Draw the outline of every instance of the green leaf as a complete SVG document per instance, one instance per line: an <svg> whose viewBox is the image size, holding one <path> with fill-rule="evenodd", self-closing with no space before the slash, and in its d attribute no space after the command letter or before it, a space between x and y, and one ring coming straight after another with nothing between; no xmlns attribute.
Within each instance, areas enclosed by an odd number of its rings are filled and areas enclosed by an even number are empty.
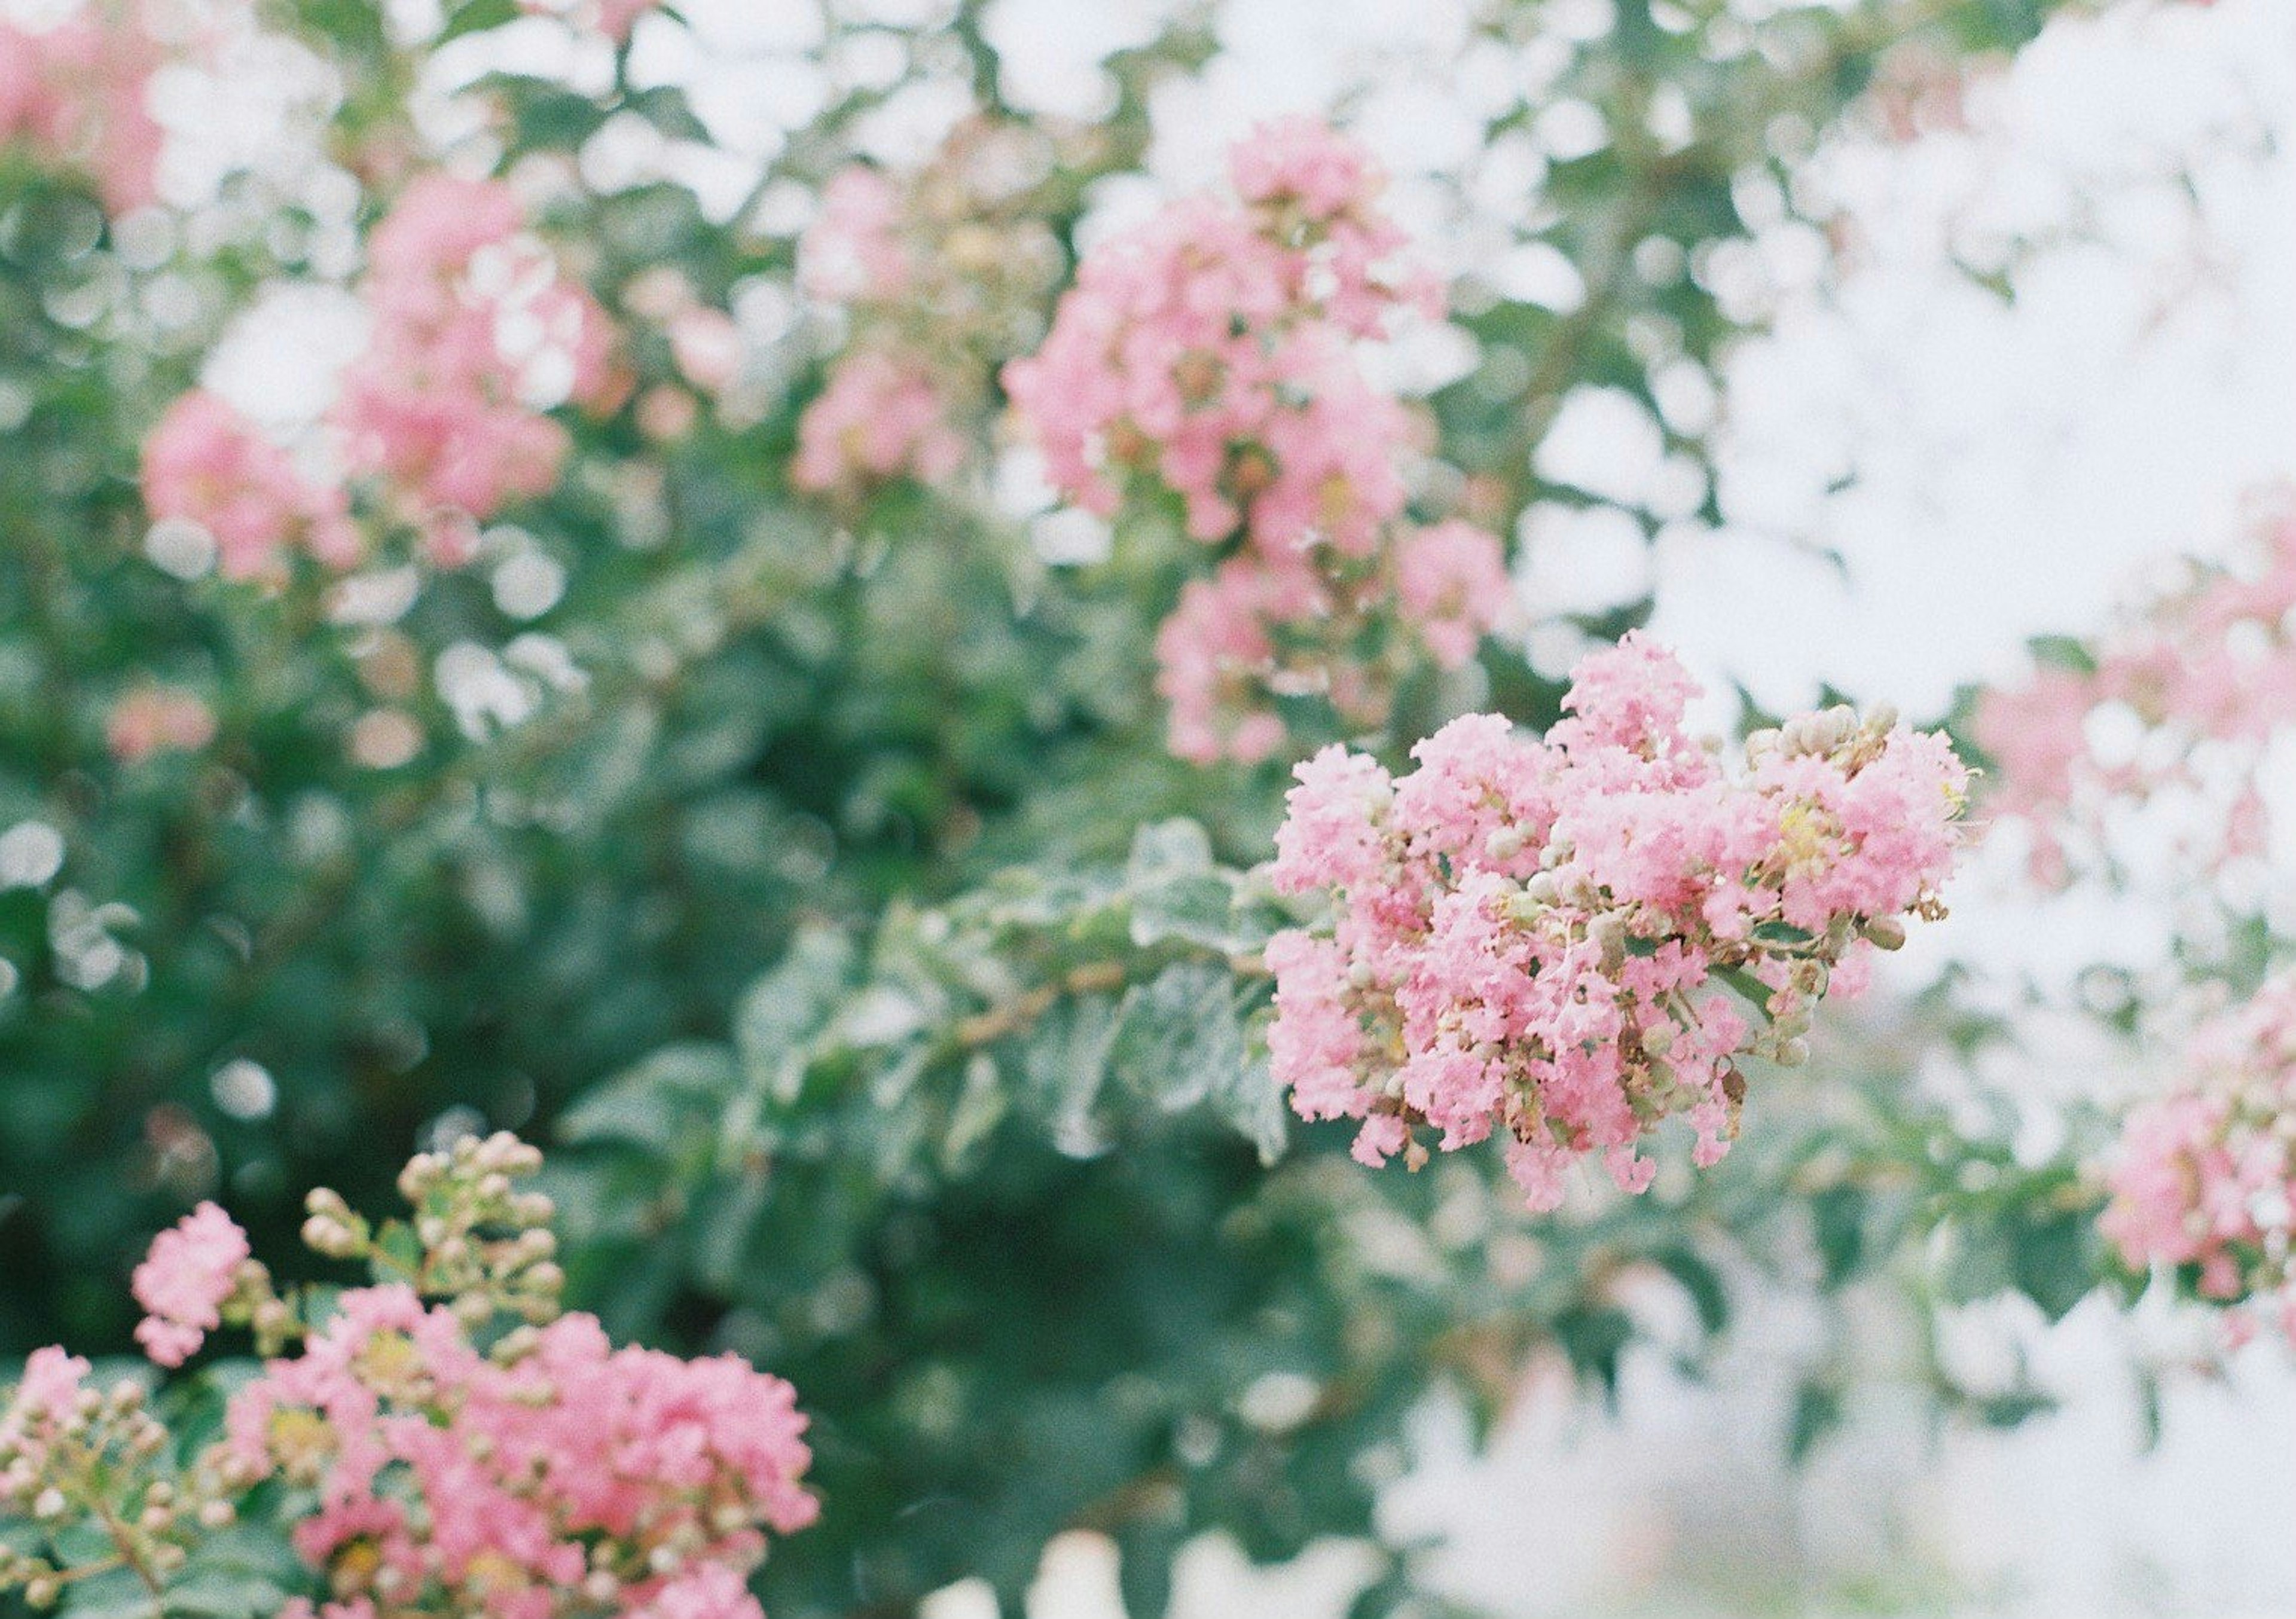
<svg viewBox="0 0 2296 1619"><path fill-rule="evenodd" d="M1170 879L1136 895L1132 908L1129 934L1136 947L1149 948L1173 938L1223 953L1242 948L1252 942L1237 927L1233 892L1225 879L1210 874Z"/></svg>
<svg viewBox="0 0 2296 1619"><path fill-rule="evenodd" d="M1670 1245L1651 1252L1650 1258L1679 1281L1696 1310L1703 1330L1710 1335L1720 1332L1727 1323L1729 1310L1728 1297L1718 1272L1706 1259L1686 1246Z"/></svg>
<svg viewBox="0 0 2296 1619"><path fill-rule="evenodd" d="M841 932L823 926L800 930L778 965L752 985L735 1011L734 1037L746 1073L776 1103L794 1102L802 1087L809 1043L829 1022L840 999L850 984L858 953L851 939Z"/></svg>
<svg viewBox="0 0 2296 1619"><path fill-rule="evenodd" d="M1210 835L1200 823L1185 818L1143 825L1135 835L1127 870L1128 883L1136 887L1148 886L1177 877L1192 877L1211 873L1215 864Z"/></svg>
<svg viewBox="0 0 2296 1619"><path fill-rule="evenodd" d="M1238 1086L1249 1060L1232 977L1221 969L1201 961L1170 965L1147 985L1134 987L1124 998L1111 1053L1111 1069L1117 1080L1134 1094L1167 1112L1176 1112Z"/></svg>
<svg viewBox="0 0 2296 1619"><path fill-rule="evenodd" d="M1822 1264L1824 1283L1830 1289L1841 1286L1862 1268L1866 1255L1866 1216L1870 1199L1863 1188L1846 1182L1825 1187L1811 1195L1809 1202L1816 1245Z"/></svg>
<svg viewBox="0 0 2296 1619"><path fill-rule="evenodd" d="M1788 1428L1787 1449L1790 1460L1798 1465L1806 1460L1821 1439L1840 1426L1845 1414L1841 1390L1831 1383L1814 1379L1804 1382L1797 1391Z"/></svg>
<svg viewBox="0 0 2296 1619"><path fill-rule="evenodd" d="M517 20L521 13L515 0L466 0L463 4L452 10L435 43L443 45L463 36L504 26Z"/></svg>
<svg viewBox="0 0 2296 1619"><path fill-rule="evenodd" d="M569 1108L558 1121L557 1136L569 1144L616 1143L644 1149L665 1157L672 1156L721 1112L734 1092L735 1075L732 1053L723 1046L695 1043L664 1048L587 1093Z"/></svg>
<svg viewBox="0 0 2296 1619"><path fill-rule="evenodd" d="M1021 1048L1022 1071L1033 1094L1051 1124L1055 1143L1066 1150L1091 1150L1096 1142L1091 1124L1107 1075L1119 1022L1117 1002L1107 995L1075 998L1054 1006L1029 1031Z"/></svg>

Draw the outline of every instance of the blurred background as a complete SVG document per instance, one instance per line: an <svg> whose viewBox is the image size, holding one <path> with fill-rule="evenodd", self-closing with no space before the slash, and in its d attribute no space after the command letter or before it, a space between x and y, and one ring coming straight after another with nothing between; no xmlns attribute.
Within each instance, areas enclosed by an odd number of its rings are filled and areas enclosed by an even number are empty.
<svg viewBox="0 0 2296 1619"><path fill-rule="evenodd" d="M1895 55L1849 118L1818 129L1788 111L1755 138L1785 156L1727 187L1738 229L1694 273L1732 340L1633 388L1585 375L1558 395L1511 525L1530 676L1549 683L1636 612L1707 681L1711 729L1856 692L1929 717L2022 670L2031 637L2091 634L2174 554L2228 555L2264 488L2296 475L2296 6L2281 0L2075 6L1968 62ZM2133 1312L2094 1296L2054 1322L2022 1296L1943 1306L1937 1350L1968 1386L2045 1386L2052 1404L1998 1427L1940 1418L1923 1349L1875 1310L1866 1378L1801 1460L1781 1446L1832 1319L1799 1295L1754 1289L1695 1373L1654 1342L1626 1352L1605 1398L1559 1353L1538 1354L1496 1422L1437 1391L1375 1469L1379 1539L1429 1546L1430 1588L1505 1619L1884 1614L2102 1619L2296 1616L2296 1363L2276 1339L2218 1360L2214 1326L2152 1298ZM1549 201L1488 131L1518 105L1545 163L1598 148L1602 118L1565 86L1620 25L1613 0L1544 0L1520 37L1495 44L1486 7L1444 0L1234 0L1210 9L1141 0L871 1L682 0L678 19L644 18L611 68L578 32L539 18L441 40L398 94L414 139L447 148L479 128L465 87L491 73L579 86L602 73L681 90L707 141L611 125L580 145L580 179L601 193L668 176L712 224L761 215L776 241L795 237L812 203L757 188L853 78L868 30L932 29L957 10L994 53L1001 115L1124 126L1144 144L1074 200L1073 241L1086 248L1218 177L1229 143L1277 113L1337 111L1395 176L1394 209L1441 267L1546 327L1589 303L1585 265L1521 224ZM291 1152L322 1165L357 1155L364 1120L422 1130L557 1107L597 1075L722 1034L722 1012L808 923L973 874L934 843L942 795L989 825L1042 756L1020 719L973 749L1003 761L980 791L971 754L869 789L896 806L865 834L824 785L868 773L836 750L854 739L792 698L786 727L828 762L792 765L756 736L723 739L730 778L775 775L773 810L716 799L726 838L776 846L783 863L722 879L697 832L666 854L645 838L653 801L636 798L617 848L672 893L735 881L772 918L676 928L619 1004L587 993L611 973L523 942L472 982L483 1010L459 1028L410 998L414 1054L343 1059L347 1104L313 1096ZM2053 1108L2113 1106L2158 1078L2130 1044L2065 1008L2101 961L2140 978L2177 969L2177 918L2142 881L2035 895L2015 848L1987 846L1956 887L1953 920L1890 962L1884 985L1911 997L1944 976L2018 1036L1960 1067L1931 1052L1921 1076L1948 1108L2008 1094L2011 1126L2046 1136ZM22 1311L4 1347L55 1317L119 1336L74 1269L116 1263L124 1231L198 1180L279 1201L285 1173L258 1140L296 1067L233 1030L186 1037L182 1059L207 1166L178 1184L156 1172L87 1224L12 1251ZM158 81L162 200L231 221L250 174L326 217L311 114L338 86L306 53L253 39L217 65ZM245 267L234 317L194 320L154 372L205 385L285 435L317 418L364 339L359 309L318 227L299 282ZM1271 1569L1218 1532L1189 1537L1175 1565L1174 1614L1337 1619L1383 1566L1357 1536L1329 1535ZM726 430L724 503L760 500L753 461L790 446L769 418L810 385L809 335L787 290L747 289L767 405ZM504 854L546 897L468 880L455 901L611 955L642 904ZM930 72L838 131L844 148L895 171L928 163L971 100ZM1115 1619L1125 1611L1115 1540L1075 1531L1054 1541L1028 1604L1034 1619ZM1053 563L1107 542L1065 522L1033 458L1000 444L981 505ZM511 733L551 702L546 668L465 661L462 691L439 661L438 703L469 735ZM627 1289L626 1321L698 1341L783 1347L756 1300L704 1309L670 1282ZM1434 393L1480 364L1454 331L1425 332L1381 357L1406 392ZM568 576L508 567L530 536L484 553L503 618L547 621ZM1114 105L1126 56L1199 20L1198 64ZM455 921L407 953L416 983L453 980L482 929ZM1800 11L1862 19L1864 8L1734 0L1691 9L1759 29ZM2296 843L2284 845L2254 906L2284 931L2296 923ZM978 1580L934 1595L931 1619L994 1619L996 1597ZM80 1056L30 1040L12 1076L20 1100ZM425 0L393 0L398 35L436 38L448 12ZM452 1071L514 1048L519 1078L497 1093ZM0 1193L38 1199L44 1142L32 1140ZM2271 751L2271 795L2296 808L2296 740ZM777 650L727 676L737 693L785 679ZM1631 267L1654 289L1690 279L1644 242ZM517 1010L525 961L562 999ZM324 1000L340 986L324 976L263 992ZM553 1020L577 1004L598 1062ZM1662 1342L1687 1304L1647 1300ZM1160 780L1143 801L1204 813ZM1137 748L1139 717L1093 715ZM624 536L634 575L654 551ZM378 1103L385 1070L414 1077Z"/></svg>

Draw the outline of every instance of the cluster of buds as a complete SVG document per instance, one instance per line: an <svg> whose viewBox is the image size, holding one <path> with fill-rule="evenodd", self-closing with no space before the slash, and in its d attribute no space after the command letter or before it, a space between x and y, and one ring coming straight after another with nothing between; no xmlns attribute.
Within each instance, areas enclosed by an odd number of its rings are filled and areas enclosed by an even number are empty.
<svg viewBox="0 0 2296 1619"><path fill-rule="evenodd" d="M21 1517L33 1533L0 1534L0 1586L45 1608L78 1582L127 1571L165 1612L169 1585L209 1535L241 1518L283 1531L325 1596L289 1600L281 1619L762 1619L744 1582L775 1534L802 1529L818 1510L800 1481L810 1460L791 1387L730 1355L696 1361L611 1344L595 1317L562 1311L550 1200L522 1185L542 1167L538 1152L499 1133L415 1157L399 1177L413 1217L374 1225L325 1190L311 1195L304 1238L322 1255L366 1264L372 1285L280 1296L229 1216L208 1204L156 1240L135 1288L151 1314L138 1336L161 1365L176 1366L221 1325L251 1328L267 1364L228 1398L222 1439L183 1464L179 1445L132 1378L101 1391L88 1386L89 1364L54 1348L37 1352L0 1411L0 1532Z"/></svg>
<svg viewBox="0 0 2296 1619"><path fill-rule="evenodd" d="M551 1224L556 1211L548 1196L519 1186L542 1168L540 1151L505 1132L487 1138L462 1137L444 1152L419 1154L402 1169L397 1186L414 1213L411 1228L388 1224L378 1230L330 1189L316 1189L308 1195L302 1234L307 1246L327 1258L369 1263L379 1275L406 1282L420 1296L444 1300L466 1326L480 1327L504 1313L534 1323L556 1317L564 1279Z"/></svg>
<svg viewBox="0 0 2296 1619"><path fill-rule="evenodd" d="M1303 1116L1358 1119L1357 1157L1426 1162L1425 1130L1447 1150L1498 1134L1531 1206L1554 1207L1570 1164L1599 1154L1623 1189L1644 1190L1655 1170L1638 1148L1665 1118L1685 1116L1698 1135L1693 1161L1711 1165L1734 1139L1746 1088L1739 1059L1756 1055L1789 1066L1807 1060L1810 1014L1824 994L1854 989L1874 949L1902 945L1906 916L1942 916L1937 888L1950 870L1967 774L1940 736L1906 731L1888 710L1863 719L1845 708L1805 716L1751 743L1742 773L1733 774L1681 724L1694 687L1676 660L1637 634L1581 664L1560 721L1543 740L1519 736L1499 715L1466 715L1416 747L1417 772L1396 780L1374 759L1331 748L1300 767L1271 876L1279 891L1330 895L1328 924L1277 935L1267 953L1276 983L1271 1067Z"/></svg>
<svg viewBox="0 0 2296 1619"><path fill-rule="evenodd" d="M97 1387L86 1361L48 1347L31 1356L14 1394L0 1415L0 1522L20 1517L33 1530L31 1536L0 1544L0 1592L14 1590L36 1611L49 1608L76 1582L125 1569L155 1593L184 1565L198 1540L233 1523L236 1511L225 1478L211 1467L181 1468L173 1435L148 1409L145 1387L132 1377Z"/></svg>

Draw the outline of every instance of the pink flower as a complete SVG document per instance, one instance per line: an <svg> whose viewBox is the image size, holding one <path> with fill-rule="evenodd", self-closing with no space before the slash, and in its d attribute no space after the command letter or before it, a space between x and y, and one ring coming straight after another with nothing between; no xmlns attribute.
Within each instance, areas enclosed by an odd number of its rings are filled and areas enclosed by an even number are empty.
<svg viewBox="0 0 2296 1619"><path fill-rule="evenodd" d="M641 1607L628 1610L627 1619L763 1619L762 1610L739 1577L720 1564L706 1564L668 1581Z"/></svg>
<svg viewBox="0 0 2296 1619"><path fill-rule="evenodd" d="M1471 660L1483 636L1503 621L1513 595L1502 546L1496 537L1469 523L1454 519L1405 535L1397 546L1397 595L1403 617L1415 628L1439 666L1454 669Z"/></svg>
<svg viewBox="0 0 2296 1619"><path fill-rule="evenodd" d="M86 169L94 178L107 207L117 215L155 200L154 173L163 136L148 107L150 80L161 58L131 7L116 14L108 7L93 6L44 31L28 31L0 21L0 143L21 139L50 159Z"/></svg>
<svg viewBox="0 0 2296 1619"><path fill-rule="evenodd" d="M2238 567L2190 564L2183 586L2138 604L2103 637L2038 665L2022 684L1981 692L1973 715L1973 737L1995 762L1987 799L1997 821L2022 826L2030 838L2033 876L2053 887L2070 879L2079 863L2111 864L2125 825L2148 805L2161 805L2184 829L2179 870L2207 879L2232 862L2261 854L2270 832L2259 781L2271 740L2296 721L2296 638L2290 627L2296 600L2296 491L2278 488L2256 496L2258 517ZM2114 722L2096 734L2131 733L2106 749L2093 741L2092 717Z"/></svg>
<svg viewBox="0 0 2296 1619"><path fill-rule="evenodd" d="M130 691L114 705L106 719L106 742L113 756L124 765L133 765L162 753L195 751L206 747L216 736L216 719L205 702L193 693L169 686L149 684Z"/></svg>
<svg viewBox="0 0 2296 1619"><path fill-rule="evenodd" d="M820 212L799 244L799 282L807 296L828 303L882 302L901 297L912 281L912 268L900 234L904 209L898 188L877 168L857 164L839 171L824 188Z"/></svg>
<svg viewBox="0 0 2296 1619"><path fill-rule="evenodd" d="M594 30L618 43L627 41L637 20L658 5L660 0L519 0L520 9L527 13L561 16L583 28Z"/></svg>
<svg viewBox="0 0 2296 1619"><path fill-rule="evenodd" d="M1445 1151L1502 1135L1510 1167L1532 1207L1554 1207L1571 1163L1598 1155L1622 1190L1644 1190L1655 1171L1640 1145L1665 1117L1682 1115L1697 1135L1693 1161L1711 1165L1728 1149L1744 1089L1735 1059L1751 1052L1798 1060L1809 1007L1836 970L1854 973L1866 948L1859 933L1907 914L1941 915L1935 891L1950 869L1965 773L1940 739L1834 714L1805 716L1759 744L1735 781L1681 724L1694 687L1670 654L1636 636L1584 662L1547 740L1523 739L1499 715L1464 715L1415 748L1416 770L1398 781L1372 759L1330 748L1299 768L1270 878L1280 893L1329 895L1329 923L1277 936L1266 953L1276 985L1270 1068L1303 1116L1360 1120L1357 1155L1368 1162L1425 1153L1414 1132L1431 1129ZM1722 985L1757 985L1768 1027L1758 1040Z"/></svg>
<svg viewBox="0 0 2296 1619"><path fill-rule="evenodd" d="M206 1335L221 1326L221 1306L237 1288L240 1269L251 1256L246 1234L220 1207L204 1202L172 1229L159 1235L132 1278L132 1293L147 1314L135 1332L152 1361L164 1367L177 1367L200 1347Z"/></svg>
<svg viewBox="0 0 2296 1619"><path fill-rule="evenodd" d="M409 1590L438 1589L455 1611L545 1618L562 1611L552 1594L578 1590L591 1570L588 1546L598 1538L681 1549L685 1572L626 1590L627 1611L667 1619L753 1619L741 1575L763 1555L766 1531L790 1533L812 1523L819 1508L799 1482L810 1460L791 1386L730 1356L693 1361L640 1348L614 1349L594 1316L567 1313L541 1327L528 1352L508 1360L479 1353L450 1308L426 1304L406 1286L353 1289L296 1358L276 1361L231 1400L226 1426L231 1453L257 1477L278 1469L318 1479L321 1510L296 1529L298 1552L324 1570L355 1545Z"/></svg>
<svg viewBox="0 0 2296 1619"><path fill-rule="evenodd" d="M1509 599L1503 547L1464 521L1413 529L1403 523L1415 427L1404 403L1371 383L1361 351L1405 308L1439 312L1435 283L1406 263L1403 233L1378 209L1382 180L1366 152L1320 123L1293 119L1259 128L1230 154L1236 201L1189 198L1086 255L1039 351L1004 368L1004 385L1062 493L1091 511L1113 517L1136 493L1168 492L1193 540L1237 547L1209 578L1189 581L1158 637L1158 691L1170 703L1172 751L1194 763L1268 758L1286 740L1278 698L1317 698L1351 724L1383 723L1398 667L1414 656L1448 668L1467 661Z"/></svg>
<svg viewBox="0 0 2296 1619"><path fill-rule="evenodd" d="M2284 971L2267 982L2250 1002L2199 1026L2189 1041L2182 1073L2170 1091L2130 1113L2107 1178L2112 1198L2099 1223L2132 1266L2191 1267L2201 1296L2276 1324L2296 1324L2296 1148L2285 1124L2296 1112L2296 972Z"/></svg>
<svg viewBox="0 0 2296 1619"><path fill-rule="evenodd" d="M953 476L964 462L966 444L948 421L947 408L930 374L882 352L864 350L844 357L833 367L824 390L808 405L799 423L799 448L791 479L798 487L813 493L851 492L901 476L932 484Z"/></svg>
<svg viewBox="0 0 2296 1619"><path fill-rule="evenodd" d="M602 411L619 405L627 382L614 359L615 336L602 309L528 231L524 208L512 189L501 183L430 173L412 183L372 235L364 295L375 318L367 350L349 370L330 419L352 472L378 478L416 527L433 532L454 517L484 522L509 501L537 497L554 487L570 440L565 428L545 413L568 404Z"/></svg>
<svg viewBox="0 0 2296 1619"><path fill-rule="evenodd" d="M145 506L154 519L189 521L206 530L215 541L220 571L228 578L248 578L273 572L290 547L300 547L331 567L348 566L359 557L360 537L349 517L348 498L340 489L314 485L300 473L286 451L263 436L226 400L198 389L176 399L144 443L142 480Z"/></svg>

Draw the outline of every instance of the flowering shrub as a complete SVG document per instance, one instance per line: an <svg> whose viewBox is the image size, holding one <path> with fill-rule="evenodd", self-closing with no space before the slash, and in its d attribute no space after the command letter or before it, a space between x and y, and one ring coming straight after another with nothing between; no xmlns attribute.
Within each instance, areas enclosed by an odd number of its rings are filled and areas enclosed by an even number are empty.
<svg viewBox="0 0 2296 1619"><path fill-rule="evenodd" d="M1005 383L1062 491L1104 517L1115 513L1128 485L1160 487L1177 498L1191 538L1237 549L1209 577L1191 580L1158 634L1159 691L1171 705L1172 750L1191 761L1267 758L1285 737L1271 699L1283 691L1320 691L1344 717L1366 724L1384 718L1389 684L1416 651L1447 668L1463 664L1503 611L1508 579L1497 540L1458 519L1423 530L1406 522L1405 460L1414 435L1410 413L1368 380L1357 351L1403 309L1439 312L1438 283L1406 259L1404 233L1377 207L1382 181L1366 153L1314 120L1290 119L1263 127L1230 154L1235 202L1188 199L1086 258L1040 351L1006 368ZM1378 650L1390 625L1401 642Z"/></svg>
<svg viewBox="0 0 2296 1619"><path fill-rule="evenodd" d="M1561 723L1542 741L1521 737L1498 715L1464 715L1413 750L1420 768L1398 781L1372 759L1334 747L1300 767L1273 875L1283 892L1331 891L1337 913L1330 932L1288 931L1269 943L1278 1016L1268 1038L1275 1075L1303 1116L1359 1119L1356 1156L1374 1165L1401 1151L1416 1168L1427 1156L1414 1132L1435 1129L1445 1150L1504 1133L1509 1167L1534 1209L1559 1204L1569 1163L1598 1151L1621 1188L1644 1190L1655 1170L1636 1147L1662 1118L1684 1114L1697 1132L1696 1163L1718 1162L1734 1136L1745 1088L1734 1059L1748 1052L1799 1064L1812 1009L1832 983L1861 977L1866 951L1903 943L1905 915L1942 916L1937 888L1950 870L1967 775L1942 738L1834 708L1749 739L1745 779L1734 781L1681 726L1693 683L1668 653L1635 634L1579 666ZM1768 1025L1753 1039L1749 1010Z"/></svg>
<svg viewBox="0 0 2296 1619"><path fill-rule="evenodd" d="M378 1615L530 1619L608 1613L636 1619L735 1619L760 1614L742 1577L764 1557L767 1535L805 1528L818 1509L798 1482L810 1460L790 1386L729 1356L692 1361L647 1349L613 1349L594 1316L561 1312L550 1198L516 1187L541 1165L535 1149L503 1134L414 1158L399 1177L415 1219L373 1227L329 1190L313 1192L304 1239L320 1255L369 1265L368 1286L282 1296L231 1217L207 1203L155 1240L133 1284L146 1315L136 1337L161 1367L179 1367L225 1324L250 1328L270 1361L228 1397L222 1440L188 1454L152 1411L135 1379L95 1386L90 1363L53 1347L36 1353L0 1418L0 1505L36 1526L35 1549L0 1553L0 1582L44 1609L82 1583L123 1570L143 1583L158 1615L178 1577L197 1578L203 1541L234 1524L270 1514L329 1596L285 1598L283 1619L377 1619Z"/></svg>
<svg viewBox="0 0 2296 1619"><path fill-rule="evenodd" d="M1495 1423L1535 1357L1613 1389L1635 1356L1701 1354L1751 1289L1790 1290L1838 1329L1795 1402L1795 1447L1840 1409L1867 1291L1935 1336L1940 1303L2015 1290L2060 1315L2099 1280L2095 1183L1949 1115L1914 1079L1976 1039L1941 991L1829 1031L1824 1065L1762 1074L1943 872L1954 765L1917 734L1822 715L1726 767L1681 737L1680 672L1640 642L1587 666L1571 704L1531 647L1613 643L1652 603L1562 616L1512 591L1515 546L1570 505L1653 535L1720 524L1713 391L1766 312L1743 275L1815 195L1795 153L1866 118L1858 87L1907 46L1949 70L2022 42L2042 8L1953 0L1639 12L1479 4L1456 77L1489 141L1398 181L1314 119L1265 127L1233 152L1225 187L1113 236L1194 91L1222 81L1224 9L1187 7L1095 66L1081 123L1044 115L1006 6L728 8L562 0L198 7L214 37L151 3L13 10L0 51L0 1358L30 1357L6 1441L6 1580L71 1612L235 1618L642 1615L911 1619L933 1590L977 1574L1017 1612L1048 1540L1082 1523L1115 1537L1134 1619L1163 1613L1180 1546L1213 1529L1271 1561L1336 1536L1378 1545L1365 1619L1425 1603L1423 1546L1381 1541L1380 1490L1414 1411L1439 1394ZM1348 1162L1500 1133L1543 1200L1584 1155L1641 1184L1672 1114L1729 1162L1528 1222L1500 1152L1451 1152L1409 1176ZM1648 420L1663 469L1645 495L1559 483L1546 429L1590 392ZM509 1159L422 1169L412 1222L367 1228L406 1142L500 1124L550 1141L554 1247ZM1930 1358L1923 1386L1948 1410L1988 1418L2038 1401ZM336 1292L283 1256L301 1225L366 1276ZM1272 871L1286 766L1325 741ZM118 1394L105 1357L135 1346L176 1374ZM789 1376L824 1436L808 1463L784 1388L746 1364ZM1423 352L1446 378L1419 397L1381 380ZM1047 513L1021 429L1073 510Z"/></svg>
<svg viewBox="0 0 2296 1619"><path fill-rule="evenodd" d="M2103 1229L2132 1266L2169 1266L2198 1297L2217 1304L2248 1306L2230 1319L2236 1335L2246 1336L2252 1316L2274 1321L2296 1340L2296 976L2283 971L2247 1002L2204 1023L2192 1034L2175 1087L2132 1111L2109 1172L2112 1199L2102 1218Z"/></svg>
<svg viewBox="0 0 2296 1619"><path fill-rule="evenodd" d="M350 515L348 494L340 486L308 478L283 448L266 438L230 404L202 389L179 397L156 425L143 448L142 487L145 507L156 520L196 526L214 544L219 570L228 579L276 574L289 548L299 546L324 563L340 568L357 561L364 545Z"/></svg>

